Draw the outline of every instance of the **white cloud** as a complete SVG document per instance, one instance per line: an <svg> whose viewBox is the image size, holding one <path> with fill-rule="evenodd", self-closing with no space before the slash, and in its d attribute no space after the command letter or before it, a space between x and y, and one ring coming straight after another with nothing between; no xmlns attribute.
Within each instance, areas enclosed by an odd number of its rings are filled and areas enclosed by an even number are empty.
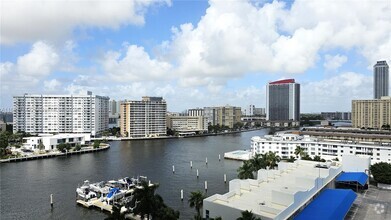
<svg viewBox="0 0 391 220"><path fill-rule="evenodd" d="M23 76L27 76L36 77L45 76L51 73L52 69L58 64L59 60L59 56L55 51L53 47L43 42L39 41L34 44L30 52L18 58L17 63L16 71Z"/></svg>
<svg viewBox="0 0 391 220"><path fill-rule="evenodd" d="M173 36L171 42L163 41L161 48L167 58L176 61L175 72L181 79L181 85L186 86L208 86L212 80L218 81L221 86L229 79L243 77L244 74L260 72L281 73L289 75L303 73L315 65L320 58L321 54L335 49L352 50L366 57L370 64L379 59L384 58L388 59L391 48L391 5L386 1L360 1L360 4L351 4L351 1L338 1L331 4L327 1L296 0L289 9L283 2L275 1L258 6L246 1L225 1L211 0L206 13L196 25L186 24L172 28ZM326 64L327 68L336 69L345 62L344 56L336 56Z"/></svg>
<svg viewBox="0 0 391 220"><path fill-rule="evenodd" d="M334 71L340 68L343 64L347 62L348 58L346 56L337 54L337 55L334 56L327 54L325 56L325 61L323 65L325 69L330 71Z"/></svg>
<svg viewBox="0 0 391 220"><path fill-rule="evenodd" d="M345 72L331 78L313 82L305 83L301 85L301 104L302 108L301 112L337 111L351 111L351 101L354 99L371 99L373 90L368 88L372 88L372 77L357 73L351 72Z"/></svg>
<svg viewBox="0 0 391 220"><path fill-rule="evenodd" d="M128 24L140 25L144 24L144 15L147 9L153 5L160 4L171 4L170 0L115 0L111 1L103 0L72 0L68 1L60 0L6 0L1 2L1 43L9 44L22 41L27 41L29 42L43 39L50 40L65 39L71 35L73 30L78 28L83 29L92 27L105 28L111 28L115 29Z"/></svg>
<svg viewBox="0 0 391 220"><path fill-rule="evenodd" d="M44 91L55 92L60 90L59 86L60 87L62 83L58 80L54 79L50 80L45 80L44 83L44 90L46 90Z"/></svg>
<svg viewBox="0 0 391 220"><path fill-rule="evenodd" d="M118 82L131 81L165 80L173 77L168 74L170 74L171 64L164 61L160 61L156 59L151 59L149 55L145 52L143 47L139 47L135 45L125 45L125 55L120 52L110 51L106 53L103 60L101 61L105 71L109 77L113 80Z"/></svg>

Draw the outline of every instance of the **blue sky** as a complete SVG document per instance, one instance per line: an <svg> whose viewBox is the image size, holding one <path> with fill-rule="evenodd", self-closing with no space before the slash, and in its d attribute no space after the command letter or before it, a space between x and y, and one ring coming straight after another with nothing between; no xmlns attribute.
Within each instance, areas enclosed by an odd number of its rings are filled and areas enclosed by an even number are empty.
<svg viewBox="0 0 391 220"><path fill-rule="evenodd" d="M189 108L230 104L244 108L251 104L261 107L265 107L265 87L267 82L285 78L295 78L301 85L301 112L340 111L350 111L352 99L366 99L372 97L372 67L377 60L386 60L390 63L391 53L391 6L386 0L372 1L360 0L360 4L352 4L349 0L333 1L258 1L234 0L230 1L214 0L208 1L114 0L109 2L102 0L68 1L60 0L46 1L30 0L5 0L1 5L0 73L1 109L12 107L12 96L27 93L50 94L75 94L89 91L118 100L139 100L143 95L162 96L167 100L169 111L182 111Z"/></svg>

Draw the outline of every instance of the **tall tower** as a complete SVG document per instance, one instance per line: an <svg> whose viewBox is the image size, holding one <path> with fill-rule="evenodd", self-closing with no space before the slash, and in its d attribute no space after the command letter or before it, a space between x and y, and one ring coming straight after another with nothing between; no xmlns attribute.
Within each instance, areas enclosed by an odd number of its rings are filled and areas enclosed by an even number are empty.
<svg viewBox="0 0 391 220"><path fill-rule="evenodd" d="M284 79L286 80L281 80L269 83L267 87L267 95L266 93L267 105L266 110L267 120L275 121L280 120L286 121L287 120L300 121L300 84L296 83L294 79Z"/></svg>
<svg viewBox="0 0 391 220"><path fill-rule="evenodd" d="M389 92L389 67L386 61L377 61L377 62L374 66L374 99L379 99L383 96L388 96Z"/></svg>

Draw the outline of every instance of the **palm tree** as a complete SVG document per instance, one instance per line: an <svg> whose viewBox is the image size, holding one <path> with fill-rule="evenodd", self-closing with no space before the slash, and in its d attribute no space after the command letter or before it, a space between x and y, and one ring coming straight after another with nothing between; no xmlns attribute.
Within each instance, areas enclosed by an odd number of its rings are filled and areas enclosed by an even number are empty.
<svg viewBox="0 0 391 220"><path fill-rule="evenodd" d="M275 154L277 153L270 151L269 152L265 154L266 160L266 165L270 167L271 168L272 168L276 167L278 162L281 160L279 156Z"/></svg>
<svg viewBox="0 0 391 220"><path fill-rule="evenodd" d="M253 167L253 171L255 171L255 172L261 169L265 169L266 167L266 158L265 154L255 154L253 158L249 160L252 167Z"/></svg>
<svg viewBox="0 0 391 220"><path fill-rule="evenodd" d="M254 179L254 173L253 175L254 167L250 160L248 161L244 161L242 165L242 166L237 169L238 174L238 178L243 179Z"/></svg>
<svg viewBox="0 0 391 220"><path fill-rule="evenodd" d="M200 211L203 205L203 201L206 197L202 192L198 190L198 191L191 192L190 197L188 201L191 208L195 208L197 212L197 216L196 217L197 219L201 219L201 215Z"/></svg>
<svg viewBox="0 0 391 220"><path fill-rule="evenodd" d="M248 210L241 212L242 216L236 219L239 220L261 220L261 218L256 218L252 212L253 211L249 211Z"/></svg>
<svg viewBox="0 0 391 220"><path fill-rule="evenodd" d="M299 147L301 146L296 146L295 153L295 154L297 157L300 156L299 158L303 157L305 153L304 150L304 148Z"/></svg>
<svg viewBox="0 0 391 220"><path fill-rule="evenodd" d="M148 220L151 214L152 216L156 210L156 201L155 192L159 185L157 184L149 185L148 181L142 181L141 183L141 187L137 188L136 189L134 193L134 198L137 204L133 212L137 215L138 214L144 219L145 215L146 216Z"/></svg>

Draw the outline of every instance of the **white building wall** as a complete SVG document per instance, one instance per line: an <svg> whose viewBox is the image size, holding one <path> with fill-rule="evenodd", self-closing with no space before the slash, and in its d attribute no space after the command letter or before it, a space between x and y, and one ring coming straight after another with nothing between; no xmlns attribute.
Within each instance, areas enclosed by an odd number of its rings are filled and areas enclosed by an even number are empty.
<svg viewBox="0 0 391 220"><path fill-rule="evenodd" d="M319 140L315 138L305 137L297 135L297 139L293 140L283 139L289 137L293 137L292 135L288 136L284 136L277 137L265 136L265 138L257 137L251 138L251 150L253 154L257 153L262 154L272 151L282 158L287 159L291 157L297 157L294 153L297 146L300 146L310 157L319 156L323 159L328 160L338 158L341 162L343 155L370 155L372 163L383 162L391 163L391 146L385 145L377 145L373 143L361 143L333 140Z"/></svg>

